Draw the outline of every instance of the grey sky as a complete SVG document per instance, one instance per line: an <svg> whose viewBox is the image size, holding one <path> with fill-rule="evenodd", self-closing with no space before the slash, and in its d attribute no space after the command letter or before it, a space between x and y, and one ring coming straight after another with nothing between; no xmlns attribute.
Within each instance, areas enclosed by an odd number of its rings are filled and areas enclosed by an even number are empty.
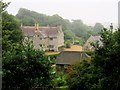
<svg viewBox="0 0 120 90"><path fill-rule="evenodd" d="M7 11L11 14L16 15L19 9L20 8L24 8L35 11L41 13L49 15L57 14L63 17L63 18L71 20L72 19L80 19L84 21L85 23L90 24L94 24L96 22L104 23L107 22L111 22L117 24L118 20L118 1L120 0L3 0L9 2L10 1L11 3L7 9Z"/></svg>

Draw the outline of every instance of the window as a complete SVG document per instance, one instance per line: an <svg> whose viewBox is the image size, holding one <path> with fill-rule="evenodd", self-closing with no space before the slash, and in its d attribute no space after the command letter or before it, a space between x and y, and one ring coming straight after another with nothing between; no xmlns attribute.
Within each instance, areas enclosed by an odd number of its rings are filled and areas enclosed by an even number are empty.
<svg viewBox="0 0 120 90"><path fill-rule="evenodd" d="M49 45L48 47L50 48L54 48L54 45Z"/></svg>
<svg viewBox="0 0 120 90"><path fill-rule="evenodd" d="M53 38L50 38L50 40L53 40Z"/></svg>
<svg viewBox="0 0 120 90"><path fill-rule="evenodd" d="M42 38L39 39L42 40Z"/></svg>
<svg viewBox="0 0 120 90"><path fill-rule="evenodd" d="M40 45L41 48L42 46L42 44L38 44Z"/></svg>

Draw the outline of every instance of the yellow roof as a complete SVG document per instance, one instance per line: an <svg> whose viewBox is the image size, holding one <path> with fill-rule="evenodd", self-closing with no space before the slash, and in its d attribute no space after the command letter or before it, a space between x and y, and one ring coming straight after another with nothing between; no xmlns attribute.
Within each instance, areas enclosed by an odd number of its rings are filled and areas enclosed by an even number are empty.
<svg viewBox="0 0 120 90"><path fill-rule="evenodd" d="M83 51L82 46L78 45L72 45L71 48L65 48L64 51Z"/></svg>
<svg viewBox="0 0 120 90"><path fill-rule="evenodd" d="M64 48L64 51L83 51L82 46L78 45L72 45L71 48ZM46 52L46 55L50 55L59 54L61 52Z"/></svg>

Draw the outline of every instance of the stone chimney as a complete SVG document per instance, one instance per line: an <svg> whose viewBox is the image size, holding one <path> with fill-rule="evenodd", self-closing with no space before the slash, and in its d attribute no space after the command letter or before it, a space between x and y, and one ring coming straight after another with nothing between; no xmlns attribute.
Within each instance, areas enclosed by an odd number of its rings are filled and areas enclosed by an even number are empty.
<svg viewBox="0 0 120 90"><path fill-rule="evenodd" d="M37 31L39 28L39 24L37 22L36 27Z"/></svg>
<svg viewBox="0 0 120 90"><path fill-rule="evenodd" d="M37 30L37 24L35 22L35 30Z"/></svg>

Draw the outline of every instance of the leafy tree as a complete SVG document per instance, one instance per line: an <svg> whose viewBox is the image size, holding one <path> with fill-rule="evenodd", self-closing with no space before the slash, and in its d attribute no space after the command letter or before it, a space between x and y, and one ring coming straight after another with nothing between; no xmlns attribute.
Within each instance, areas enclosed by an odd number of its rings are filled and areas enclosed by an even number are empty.
<svg viewBox="0 0 120 90"><path fill-rule="evenodd" d="M75 39L76 36L75 35L71 30L66 30L64 31L65 35L65 39Z"/></svg>
<svg viewBox="0 0 120 90"><path fill-rule="evenodd" d="M4 89L11 88L18 88L18 86L21 90L21 88L25 89L39 87L43 87L47 85L49 85L50 78L49 74L50 66L50 62L47 57L47 55L46 57L43 51L35 50L34 50L32 45L31 44L27 42L25 45L25 42L23 46L23 44L15 44L12 46L11 47L12 49L4 53L3 54L3 87Z"/></svg>
<svg viewBox="0 0 120 90"><path fill-rule="evenodd" d="M2 38L3 38L2 42L2 46L3 52L5 50L9 50L9 46L10 47L12 43L21 43L22 41L22 34L21 30L19 26L20 26L19 23L14 16L10 15L6 12L3 12L2 15Z"/></svg>
<svg viewBox="0 0 120 90"><path fill-rule="evenodd" d="M66 81L67 81L69 88L71 90L75 89L76 90L98 90L98 87L100 87L100 84L97 85L98 82L99 84L99 81L96 81L102 76L101 72L102 73L101 69L98 69L94 67L91 63L85 60L83 61L82 62L77 64L73 66L73 71L71 71L68 75L68 77Z"/></svg>
<svg viewBox="0 0 120 90"><path fill-rule="evenodd" d="M50 76L49 72L50 68L50 61L49 61L47 56L45 55L43 51L37 50L35 50L29 41L24 42L24 45L22 39L23 38L21 32L18 21L16 21L16 19L14 16L10 15L5 11L1 14L3 14L3 22L2 31L3 35L2 46L2 65L3 69L2 74L3 79L2 80L3 90L14 89L18 88L22 89L27 90L31 88L39 87L43 87L47 85L49 85Z"/></svg>
<svg viewBox="0 0 120 90"><path fill-rule="evenodd" d="M113 32L110 30L108 30L104 29L104 34L103 32L101 37L104 39L102 39L103 45L103 47L98 48L95 52L95 59L93 63L95 66L100 67L102 68L104 73L104 77L100 80L102 80L101 84L102 83L101 85L103 89L118 90L120 89L120 76L119 78L120 72L120 59L119 61L120 53L120 49L119 51L120 45L119 37L120 33L120 30L118 30L114 32Z"/></svg>
<svg viewBox="0 0 120 90"><path fill-rule="evenodd" d="M120 33L120 30L113 32L110 30L104 29L101 35L102 39L101 39L103 43L103 46L99 47L96 47L94 54L94 56L92 58L91 62L85 61L84 61L77 65L73 67L73 71L67 76L69 76L67 80L68 82L69 87L71 90L74 89L81 90L79 89L86 90L119 90L120 88L120 59L119 61L120 53L120 49L119 51L120 45L120 41L119 37ZM97 46L99 46L98 44Z"/></svg>
<svg viewBox="0 0 120 90"><path fill-rule="evenodd" d="M2 84L1 86L2 82L2 14L5 10L9 3L5 3L1 0L0 3L0 89L2 89Z"/></svg>
<svg viewBox="0 0 120 90"><path fill-rule="evenodd" d="M48 16L44 14L42 14L32 11L22 8L19 9L21 10L19 10L17 15L15 16L19 19L20 19L21 22L25 25L31 25L31 26L35 24L35 23L39 23L41 26L45 26L49 25L54 26L58 25L62 25L64 30L66 29L66 22L63 18L56 14L52 16Z"/></svg>
<svg viewBox="0 0 120 90"><path fill-rule="evenodd" d="M87 33L92 29L86 25L80 20L73 20L72 25L72 29L71 29L75 34L76 36L84 39L84 41L86 41L90 35L90 33Z"/></svg>
<svg viewBox="0 0 120 90"><path fill-rule="evenodd" d="M99 34L100 34L101 30L105 27L100 23L96 23L93 29L93 34L96 34L94 35Z"/></svg>

